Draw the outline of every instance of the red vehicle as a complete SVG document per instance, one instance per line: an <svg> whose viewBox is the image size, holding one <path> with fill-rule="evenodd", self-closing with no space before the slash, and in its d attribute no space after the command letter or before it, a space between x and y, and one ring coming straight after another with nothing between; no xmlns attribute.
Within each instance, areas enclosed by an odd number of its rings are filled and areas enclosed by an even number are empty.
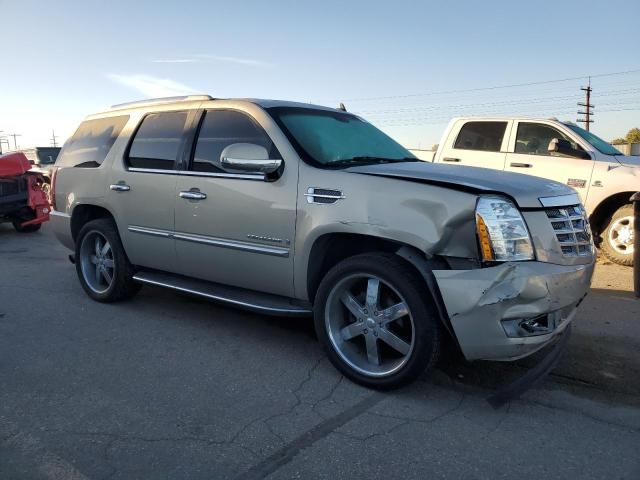
<svg viewBox="0 0 640 480"><path fill-rule="evenodd" d="M0 222L11 222L18 232L32 232L38 230L43 222L48 221L50 208L48 199L43 188L45 180L39 172L30 172L31 164L23 153L12 153L0 156Z"/></svg>

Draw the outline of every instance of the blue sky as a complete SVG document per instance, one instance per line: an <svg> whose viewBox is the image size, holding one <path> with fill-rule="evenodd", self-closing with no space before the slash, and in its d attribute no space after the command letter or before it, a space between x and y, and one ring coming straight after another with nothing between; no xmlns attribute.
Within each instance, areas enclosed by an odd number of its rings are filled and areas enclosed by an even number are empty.
<svg viewBox="0 0 640 480"><path fill-rule="evenodd" d="M594 77L592 81L597 115L593 131L608 139L624 135L629 128L640 126L640 30L637 24L640 13L639 1L579 2L575 1L499 2L336 1L306 2L272 0L268 2L216 1L163 2L129 1L36 2L27 0L0 0L3 50L0 56L0 131L23 134L18 139L19 146L48 145L52 127L63 141L86 115L116 103L142 98L197 91L220 97L260 97L288 99L332 105L344 100L348 109L362 114L409 147L436 144L450 117L457 114L512 114L550 116L574 120L580 85L586 83L586 75L637 70L631 73ZM469 89L560 79L572 80L527 86L475 91Z"/></svg>

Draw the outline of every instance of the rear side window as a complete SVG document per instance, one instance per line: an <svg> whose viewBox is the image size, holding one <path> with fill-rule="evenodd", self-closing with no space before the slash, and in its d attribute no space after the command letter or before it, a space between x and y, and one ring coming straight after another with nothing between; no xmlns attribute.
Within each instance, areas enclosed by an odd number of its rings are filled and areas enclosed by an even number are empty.
<svg viewBox="0 0 640 480"><path fill-rule="evenodd" d="M103 162L118 136L129 119L129 115L125 115L84 121L75 133L65 144L56 165L64 167L93 168L99 167Z"/></svg>
<svg viewBox="0 0 640 480"><path fill-rule="evenodd" d="M241 112L229 110L209 110L205 114L199 133L192 164L191 170L201 172L223 172L220 163L220 157L223 150L229 145L236 143L248 143L260 145L267 149L271 159L281 158L276 148L266 133L253 119Z"/></svg>
<svg viewBox="0 0 640 480"><path fill-rule="evenodd" d="M136 168L173 170L179 154L183 138L184 129L187 118L188 112L165 112L149 114L145 117L136 133L128 153L128 166Z"/></svg>
<svg viewBox="0 0 640 480"><path fill-rule="evenodd" d="M462 127L453 147L458 149L499 152L506 129L507 122L468 122Z"/></svg>

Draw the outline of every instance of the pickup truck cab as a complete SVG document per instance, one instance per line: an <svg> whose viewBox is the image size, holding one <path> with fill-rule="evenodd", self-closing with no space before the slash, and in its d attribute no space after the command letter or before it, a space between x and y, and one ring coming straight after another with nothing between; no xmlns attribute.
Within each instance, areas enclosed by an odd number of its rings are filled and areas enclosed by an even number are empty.
<svg viewBox="0 0 640 480"><path fill-rule="evenodd" d="M390 388L405 384L435 364L444 343L458 347L467 359L510 360L526 356L563 338L588 290L594 266L594 251L584 210L576 193L566 185L508 172L486 175L486 170L425 163L358 115L320 106L272 100L244 99L214 99L206 95L124 104L88 117L63 147L52 183L52 226L59 240L72 251L79 282L88 295L99 302L111 302L132 297L143 284L169 288L270 315L313 315L317 334L333 364L351 379L371 387Z"/></svg>
<svg viewBox="0 0 640 480"><path fill-rule="evenodd" d="M443 135L433 159L434 162L494 169L528 174L556 181L567 185L577 191L586 208L596 243L610 260L622 265L633 266L633 209L629 199L631 195L640 189L640 157L625 156L614 147L595 135L572 123L551 119L513 118L455 118L449 124Z"/></svg>

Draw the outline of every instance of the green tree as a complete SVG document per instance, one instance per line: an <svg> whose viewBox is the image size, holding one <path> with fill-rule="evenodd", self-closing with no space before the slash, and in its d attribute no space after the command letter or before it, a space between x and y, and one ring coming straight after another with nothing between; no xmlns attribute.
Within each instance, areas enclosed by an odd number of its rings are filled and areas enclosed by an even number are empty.
<svg viewBox="0 0 640 480"><path fill-rule="evenodd" d="M611 142L612 145L622 145L627 143L627 141L623 138L615 138L617 139L613 139Z"/></svg>
<svg viewBox="0 0 640 480"><path fill-rule="evenodd" d="M626 142L629 143L640 143L640 129L638 128L633 128L628 131L628 132L625 138Z"/></svg>

